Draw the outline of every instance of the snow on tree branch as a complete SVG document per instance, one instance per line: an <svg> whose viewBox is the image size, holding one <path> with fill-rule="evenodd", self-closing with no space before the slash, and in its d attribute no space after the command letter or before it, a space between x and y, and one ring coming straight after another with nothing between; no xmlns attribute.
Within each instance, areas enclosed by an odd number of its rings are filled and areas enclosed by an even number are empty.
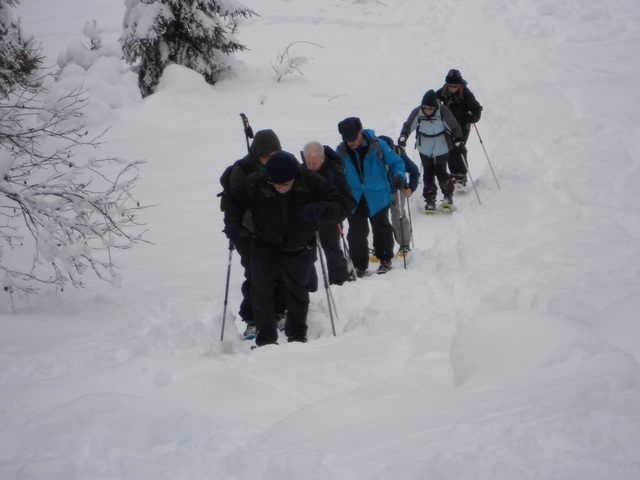
<svg viewBox="0 0 640 480"><path fill-rule="evenodd" d="M0 279L3 289L9 293L30 294L36 291L35 284L50 284L62 289L68 284L77 287L83 286L82 276L90 270L103 280L118 280L112 254L115 249L126 249L143 240L144 229L137 217L142 207L132 194L139 177L140 161L130 161L114 157L103 158L87 155L88 151L98 150L103 133L93 134L84 126L82 110L85 100L80 89L69 91L57 98L52 98L43 90L34 92L21 88L15 88L0 100L0 248Z"/></svg>
<svg viewBox="0 0 640 480"><path fill-rule="evenodd" d="M247 50L235 37L240 19L256 15L253 11L232 0L125 0L126 8L123 33L120 39L124 58L138 74L140 91L143 96L152 94L166 66L173 63L187 67L203 75L206 82L213 85L217 82L221 74L232 69L229 60L233 52Z"/></svg>
<svg viewBox="0 0 640 480"><path fill-rule="evenodd" d="M309 44L314 45L320 48L325 48L313 42L303 41L296 41L288 45L282 54L279 54L276 58L275 63L272 63L272 67L276 75L277 82L279 82L287 75L297 72L301 75L303 74L301 67L307 63L309 59L307 57L296 55L291 49L292 46L298 44Z"/></svg>

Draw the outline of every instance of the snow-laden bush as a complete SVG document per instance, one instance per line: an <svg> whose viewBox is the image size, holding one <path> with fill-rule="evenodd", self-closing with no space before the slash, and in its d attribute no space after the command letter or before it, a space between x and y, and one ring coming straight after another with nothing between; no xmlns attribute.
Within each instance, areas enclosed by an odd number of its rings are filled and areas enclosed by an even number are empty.
<svg viewBox="0 0 640 480"><path fill-rule="evenodd" d="M118 158L93 156L88 152L99 147L100 134L94 134L82 124L84 98L79 90L71 91L53 101L47 91L29 92L18 88L0 100L0 238L0 248L5 254L0 257L0 280L5 291L11 294L35 292L35 283L53 284L62 289L68 282L77 287L83 286L82 276L90 269L106 281L117 278L112 259L113 249L129 248L140 241L143 230L138 223L137 213L142 208L133 195L133 189L138 179L140 161L129 161Z"/></svg>
<svg viewBox="0 0 640 480"><path fill-rule="evenodd" d="M96 155L104 129L98 134L88 128L85 109L89 100L81 82L68 80L97 65L105 66L101 59L107 58L99 40L99 29L95 23L84 29L91 40L92 50L80 45L70 46L60 64L64 67L55 81L39 69L40 61L31 50L23 50L22 59L30 54L35 66L27 71L14 54L18 46L31 47L34 41L21 41L19 24L12 19L6 5L14 6L16 2L0 0L0 45L14 48L0 50L0 64L18 69L4 71L0 96L0 283L7 294L28 294L37 291L36 284L49 284L61 289L66 285L82 286L84 274L92 270L102 279L113 281L118 279L112 255L114 250L128 248L141 241L144 229L140 226L137 215L142 207L132 194L138 178L140 161L130 161L115 157ZM110 56L121 64L121 58Z"/></svg>

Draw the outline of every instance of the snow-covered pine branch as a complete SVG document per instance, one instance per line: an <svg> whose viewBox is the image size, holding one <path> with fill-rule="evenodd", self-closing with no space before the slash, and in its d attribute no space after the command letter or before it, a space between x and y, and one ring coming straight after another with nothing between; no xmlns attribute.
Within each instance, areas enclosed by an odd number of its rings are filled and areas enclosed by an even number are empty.
<svg viewBox="0 0 640 480"><path fill-rule="evenodd" d="M26 85L32 83L34 73L38 71L42 58L33 38L24 39L22 35L19 21L13 14L13 8L18 5L18 0L0 0L0 96L8 93L13 85L18 84Z"/></svg>
<svg viewBox="0 0 640 480"><path fill-rule="evenodd" d="M125 60L134 66L139 78L138 84L143 97L151 94L158 83L165 67L172 62L191 69L203 75L205 81L213 85L217 82L221 74L231 69L229 58L232 52L246 50L245 46L239 43L235 36L239 19L257 14L251 10L232 0L127 0L123 33L120 39Z"/></svg>

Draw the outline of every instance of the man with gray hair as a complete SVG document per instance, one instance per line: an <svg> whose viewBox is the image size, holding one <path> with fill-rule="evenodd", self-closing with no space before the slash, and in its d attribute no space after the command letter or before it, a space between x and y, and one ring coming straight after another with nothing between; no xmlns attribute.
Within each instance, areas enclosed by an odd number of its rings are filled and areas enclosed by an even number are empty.
<svg viewBox="0 0 640 480"><path fill-rule="evenodd" d="M313 171L326 178L338 191L345 199L347 211L355 208L355 201L352 196L350 188L344 176L344 167L340 158L335 151L317 141L310 141L304 147L302 153L304 164L308 170ZM342 285L345 281L355 281L355 272L349 270L348 264L340 244L340 233L342 229L342 223L322 222L319 227L319 234L322 248L326 256L329 281L330 284Z"/></svg>

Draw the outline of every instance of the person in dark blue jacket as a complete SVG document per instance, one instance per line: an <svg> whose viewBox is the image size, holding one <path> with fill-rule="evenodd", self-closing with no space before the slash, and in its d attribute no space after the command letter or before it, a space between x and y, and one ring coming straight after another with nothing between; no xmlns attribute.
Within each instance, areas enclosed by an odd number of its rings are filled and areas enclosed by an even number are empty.
<svg viewBox="0 0 640 480"><path fill-rule="evenodd" d="M389 220L389 209L391 202L391 184L400 189L404 186L406 173L402 159L384 142L379 142L373 130L363 128L360 119L356 117L347 117L338 124L338 130L343 140L336 149L344 164L346 177L357 205L348 215L349 229L347 237L351 256L358 277L365 277L368 268L369 260L368 238L370 223L373 234L374 255L381 260L377 273L382 275L391 269L394 248L393 229Z"/></svg>
<svg viewBox="0 0 640 480"><path fill-rule="evenodd" d="M311 141L304 145L302 153L303 161L306 168L319 174L329 181L345 199L348 212L355 207L355 201L352 196L350 188L345 178L344 167L342 160L333 149L316 141ZM341 285L346 282L355 280L355 272L350 271L347 259L341 247L341 239L342 223L324 222L319 224L319 232L320 242L326 258L329 283L333 285ZM310 285L317 285L317 278L310 281ZM315 269L311 275L316 276Z"/></svg>
<svg viewBox="0 0 640 480"><path fill-rule="evenodd" d="M392 139L388 136L380 135L378 138L385 141L400 157L403 161L405 166L405 170L408 175L408 180L401 189L396 189L392 188L392 200L390 208L392 225L396 242L400 247L398 253L399 256L406 256L411 249L412 231L411 224L406 214L405 206L407 203L407 199L411 197L418 187L420 174L419 167L411 160L402 147L395 145Z"/></svg>

